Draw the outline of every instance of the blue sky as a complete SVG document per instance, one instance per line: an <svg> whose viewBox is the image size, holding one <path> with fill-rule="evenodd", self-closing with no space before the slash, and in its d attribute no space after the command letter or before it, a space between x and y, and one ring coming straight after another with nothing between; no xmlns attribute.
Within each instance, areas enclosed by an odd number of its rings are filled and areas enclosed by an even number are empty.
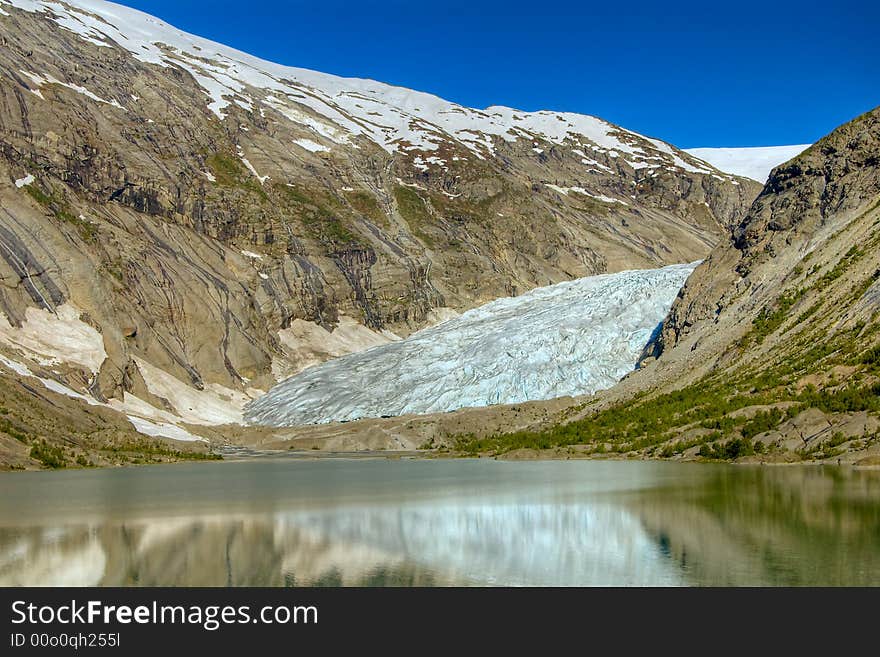
<svg viewBox="0 0 880 657"><path fill-rule="evenodd" d="M824 2L778 0L723 2L681 2L632 0L612 2L460 0L356 2L337 1L215 0L211 1L121 0L125 4L158 16L180 28L277 62L348 76L365 77L426 91L468 106L508 105L526 110L551 109L591 114L682 147L775 145L812 142L849 119L880 104L880 4L872 0Z"/></svg>

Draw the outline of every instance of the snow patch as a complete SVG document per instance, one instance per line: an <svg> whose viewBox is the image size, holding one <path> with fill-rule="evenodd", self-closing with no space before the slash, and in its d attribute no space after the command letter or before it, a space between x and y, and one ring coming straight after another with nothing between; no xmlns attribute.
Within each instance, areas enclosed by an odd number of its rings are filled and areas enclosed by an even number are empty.
<svg viewBox="0 0 880 657"><path fill-rule="evenodd" d="M0 342L23 353L45 367L63 363L74 364L96 374L107 356L101 334L93 327L80 320L80 312L72 305L66 304L57 308L55 313L31 307L27 308L21 328L14 328L5 316L0 312Z"/></svg>
<svg viewBox="0 0 880 657"><path fill-rule="evenodd" d="M321 363L330 359L380 346L401 339L387 329L380 332L374 331L345 315L341 315L337 325L332 332L317 324L300 319L293 320L288 328L279 331L278 336L285 356L284 361L278 360L273 361L272 370L276 380L282 380L307 368Z"/></svg>
<svg viewBox="0 0 880 657"><path fill-rule="evenodd" d="M153 437L163 437L185 442L207 442L206 439L194 435L182 428L172 424L152 422L143 418L132 416L127 416L129 421L139 433Z"/></svg>
<svg viewBox="0 0 880 657"><path fill-rule="evenodd" d="M31 370L25 365L16 361L9 359L2 355L0 355L0 364L4 365L9 370L20 376L33 376Z"/></svg>
<svg viewBox="0 0 880 657"><path fill-rule="evenodd" d="M581 187L574 186L572 187L562 187L552 184L546 184L547 187L564 195L567 195L572 192L593 198L606 203L615 203L625 205L629 204L619 199L600 194L594 194Z"/></svg>
<svg viewBox="0 0 880 657"><path fill-rule="evenodd" d="M267 180L271 177L267 175L262 177L255 168L251 163L243 154L240 147L238 153L241 161L245 166L252 174L252 175L258 179L261 184L264 184L266 180Z"/></svg>
<svg viewBox="0 0 880 657"><path fill-rule="evenodd" d="M313 153L322 152L330 152L331 149L319 143L309 139L304 138L302 139L293 140L293 143Z"/></svg>
<svg viewBox="0 0 880 657"><path fill-rule="evenodd" d="M197 441L208 442L204 439L194 435L174 423L181 419L163 410L158 409L129 393L124 393L124 402L114 399L107 403L100 402L90 396L80 393L57 381L38 376L32 372L28 366L0 355L0 364L18 375L35 378L47 389L67 397L81 401L91 406L99 406L112 409L125 414L130 422L139 433L150 436L160 436L186 442Z"/></svg>
<svg viewBox="0 0 880 657"><path fill-rule="evenodd" d="M107 100L95 94L84 87L77 85L63 82L50 75L41 76L35 73L21 70L22 74L29 78L39 87L46 85L52 84L61 86L83 95L94 101L101 103L110 105L118 109L128 111L115 100ZM39 94L42 99L42 94Z"/></svg>
<svg viewBox="0 0 880 657"><path fill-rule="evenodd" d="M611 168L586 155L583 150L577 149L573 149L572 152L581 157L581 163L592 168L600 169L608 173L614 174L614 172Z"/></svg>
<svg viewBox="0 0 880 657"><path fill-rule="evenodd" d="M166 399L171 405L179 418L188 423L198 425L240 424L242 417L241 408L252 399L243 393L226 388L218 384L207 384L204 390L197 390L170 374L138 357L133 357L150 393L158 397Z"/></svg>
<svg viewBox="0 0 880 657"><path fill-rule="evenodd" d="M25 186L29 185L35 182L35 177L31 174L27 174L25 177L15 180L15 184L16 188L21 188Z"/></svg>
<svg viewBox="0 0 880 657"><path fill-rule="evenodd" d="M22 363L0 356L0 363L12 371L20 376L25 376L37 379L47 389L67 397L81 401L93 406L103 406L103 404L91 397L80 393L57 381L38 376L32 372L28 366Z"/></svg>
<svg viewBox="0 0 880 657"><path fill-rule="evenodd" d="M150 436L160 436L186 442L197 441L208 442L201 438L176 425L181 421L181 417L155 407L132 394L125 392L122 401L113 398L107 403L100 402L88 395L80 393L57 381L36 375L27 365L0 355L0 364L19 376L35 378L47 389L62 395L85 403L89 405L109 408L126 415L129 421L138 432ZM244 400L239 400L239 406L243 405Z"/></svg>

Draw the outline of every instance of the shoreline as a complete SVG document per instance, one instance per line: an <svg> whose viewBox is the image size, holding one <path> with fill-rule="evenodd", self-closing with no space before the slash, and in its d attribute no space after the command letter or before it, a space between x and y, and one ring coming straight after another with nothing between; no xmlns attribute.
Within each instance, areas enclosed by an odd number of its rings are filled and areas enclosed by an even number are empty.
<svg viewBox="0 0 880 657"><path fill-rule="evenodd" d="M551 454L538 453L508 457L504 454L498 455L486 455L445 452L434 450L368 450L346 451L300 450L263 450L235 447L233 453L214 452L220 459L177 460L152 463L132 463L91 467L71 467L54 469L46 468L0 470L0 475L18 473L90 471L201 463L230 463L266 460L288 460L296 462L310 462L334 460L384 460L391 461L472 460L516 462L557 461L583 461L652 462L676 464L697 464L766 467L802 466L813 467L835 467L862 470L880 470L880 462L864 463L834 459L826 460L756 460L752 458L733 461L688 458L682 459L670 459L647 456L628 457L607 455Z"/></svg>

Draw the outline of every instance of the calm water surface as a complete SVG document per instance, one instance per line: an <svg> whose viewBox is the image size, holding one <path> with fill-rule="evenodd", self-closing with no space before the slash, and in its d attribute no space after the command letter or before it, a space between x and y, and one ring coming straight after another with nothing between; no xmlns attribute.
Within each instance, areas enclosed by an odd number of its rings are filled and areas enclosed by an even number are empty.
<svg viewBox="0 0 880 657"><path fill-rule="evenodd" d="M880 585L880 472L814 467L745 467L643 462L506 462L486 460L397 461L354 459L308 461L286 458L263 459L108 470L0 474L0 585L262 585Z"/></svg>

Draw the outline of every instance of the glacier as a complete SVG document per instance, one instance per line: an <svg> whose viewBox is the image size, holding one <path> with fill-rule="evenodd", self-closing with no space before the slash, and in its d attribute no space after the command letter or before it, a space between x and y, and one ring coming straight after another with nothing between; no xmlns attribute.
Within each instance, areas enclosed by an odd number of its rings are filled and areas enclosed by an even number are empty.
<svg viewBox="0 0 880 657"><path fill-rule="evenodd" d="M634 369L640 354L664 318L683 284L698 262L648 270L633 270L578 279L532 290L520 296L495 300L396 342L389 343L313 366L278 384L244 408L246 423L274 426L292 426L390 416L444 412L461 408L515 403L591 393L610 387Z"/></svg>
<svg viewBox="0 0 880 657"><path fill-rule="evenodd" d="M790 160L809 148L810 144L799 145L760 147L720 148L711 147L707 148L696 148L684 149L687 153L714 166L724 172L752 179L762 184L766 182L772 169Z"/></svg>

